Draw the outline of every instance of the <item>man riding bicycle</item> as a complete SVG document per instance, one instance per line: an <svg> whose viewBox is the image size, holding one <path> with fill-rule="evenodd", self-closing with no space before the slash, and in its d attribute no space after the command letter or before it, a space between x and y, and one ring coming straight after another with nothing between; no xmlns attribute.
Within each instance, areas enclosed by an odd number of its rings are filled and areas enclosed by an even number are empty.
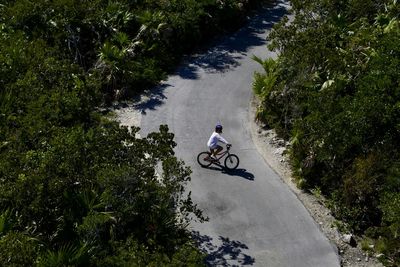
<svg viewBox="0 0 400 267"><path fill-rule="evenodd" d="M223 150L222 146L219 145L218 142L221 142L226 144L229 145L228 141L224 139L221 135L222 131L223 128L221 124L217 124L215 128L215 130L210 137L207 143L208 148L209 147L211 154L212 159L217 160L217 155Z"/></svg>
<svg viewBox="0 0 400 267"><path fill-rule="evenodd" d="M235 170L239 164L239 158L236 154L230 153L231 144L221 136L222 130L222 125L217 124L214 131L208 140L207 145L210 151L204 151L199 153L197 157L197 161L201 167L206 168L214 164L215 164L229 171ZM218 143L220 142L226 144L226 150L223 152L220 152L224 149ZM222 157L225 157L224 161L222 166L219 161Z"/></svg>

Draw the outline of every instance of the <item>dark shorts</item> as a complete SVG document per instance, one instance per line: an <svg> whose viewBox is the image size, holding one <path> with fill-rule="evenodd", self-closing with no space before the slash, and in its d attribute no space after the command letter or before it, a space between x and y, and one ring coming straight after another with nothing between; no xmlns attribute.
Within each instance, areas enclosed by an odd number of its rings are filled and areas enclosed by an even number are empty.
<svg viewBox="0 0 400 267"><path fill-rule="evenodd" d="M220 148L221 150L222 148L222 146L218 145L214 145L216 146L210 147L209 146L210 150L213 149L215 150Z"/></svg>

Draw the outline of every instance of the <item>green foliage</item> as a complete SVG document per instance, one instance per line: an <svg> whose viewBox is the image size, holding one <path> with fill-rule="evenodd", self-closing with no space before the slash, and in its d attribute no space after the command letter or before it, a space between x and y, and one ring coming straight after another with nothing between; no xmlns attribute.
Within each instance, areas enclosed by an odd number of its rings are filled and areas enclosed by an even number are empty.
<svg viewBox="0 0 400 267"><path fill-rule="evenodd" d="M2 154L3 158L0 170L3 175L0 193L1 207L11 209L19 214L18 221L10 226L10 212L4 212L1 217L3 236L11 230L20 231L27 231L27 235L40 239L47 247L47 252L42 253L37 260L42 266L70 265L83 266L109 254L108 242L124 241L129 235L146 247L150 253L164 253L168 259L184 244L189 240L185 230L191 213L201 214L184 191L184 185L189 179L190 171L183 163L174 158L172 149L175 145L172 135L164 125L160 129L160 133L152 133L147 139L138 139L134 138L137 128L130 132L125 128L119 128L116 123L107 122L96 126L92 126L86 130L81 126L54 129L41 139L41 144L31 148L23 153L17 153L12 145L5 148ZM157 178L155 170L159 162L163 167L162 177ZM22 141L16 139L14 143Z"/></svg>
<svg viewBox="0 0 400 267"><path fill-rule="evenodd" d="M176 266L202 266L202 254L192 245L186 227L191 219L205 220L185 189L185 184L190 180L190 170L174 156L175 139L166 126L160 126L160 131L141 139L135 138L136 128L131 131L103 118L97 111L103 100L105 89L109 93L126 86L148 85L157 81L162 73L158 57L151 56L155 50L147 45L153 42L164 42L165 28L157 26L161 37L153 39L153 30L138 36L141 24L133 14L139 11L120 3L106 3L102 1L91 1L87 6L78 1L10 1L1 6L0 51L0 177L0 266L83 266L100 265L111 258L125 266L135 264L140 266L156 264ZM144 262L129 259L136 256L128 253L137 253ZM163 167L157 175L158 166Z"/></svg>
<svg viewBox="0 0 400 267"><path fill-rule="evenodd" d="M173 68L183 54L190 51L208 38L229 29L236 27L243 22L249 9L262 1L258 0L245 1L241 0L215 1L204 0L200 1L189 0L171 1L107 1L97 0L89 1L63 0L51 1L41 0L36 1L20 0L2 2L0 23L3 36L12 33L23 33L29 41L35 42L40 40L45 48L53 48L55 53L60 57L74 62L90 74L97 72L103 77L101 89L107 102L119 97L126 97L130 94L136 94L153 85L165 77L165 73ZM29 49L29 46L16 46L21 50ZM16 56L19 49L13 49ZM23 60L23 50L21 54Z"/></svg>
<svg viewBox="0 0 400 267"><path fill-rule="evenodd" d="M394 237L398 237L400 233L399 231L400 229L400 193L398 192L395 193L393 192L389 193L387 193L383 196L382 203L381 207L383 212L383 220L389 223L392 223Z"/></svg>
<svg viewBox="0 0 400 267"><path fill-rule="evenodd" d="M0 251L1 249L0 258L0 265L5 266L34 266L36 259L41 248L39 242L33 239L21 232L9 232L5 235L0 237Z"/></svg>
<svg viewBox="0 0 400 267"><path fill-rule="evenodd" d="M277 78L278 74L276 68L276 66L277 62L271 58L265 59L267 60L262 60L261 58L254 56L253 55L253 60L254 60L260 64L263 68L265 72L265 74L255 73L254 76L255 79L253 85L253 89L254 93L263 99L268 98L270 95L271 91L275 85Z"/></svg>
<svg viewBox="0 0 400 267"><path fill-rule="evenodd" d="M271 59L264 60L256 59L265 68L265 74L255 73L253 90L260 97L262 105L259 109L258 118L277 130L282 136L290 140L292 146L290 152L293 171L303 189L320 188L322 193L329 198L334 214L348 225L355 231L369 233L371 239L379 239L389 265L396 265L399 259L398 250L399 246L396 198L400 188L399 158L400 154L399 145L400 136L399 117L400 89L399 85L400 31L398 14L400 10L398 1L308 1L292 1L294 20L289 24L286 18L270 33L271 48L279 51L280 55L273 69L277 74L272 76L269 66Z"/></svg>
<svg viewBox="0 0 400 267"><path fill-rule="evenodd" d="M204 266L204 256L196 250L194 246L188 243L181 247L171 256L161 253L152 253L145 247L140 245L131 238L128 238L125 244L118 243L114 243L111 245L113 252L107 257L96 262L97 266L172 266L170 267L179 266Z"/></svg>
<svg viewBox="0 0 400 267"><path fill-rule="evenodd" d="M393 263L394 266L399 264L400 262L398 251L400 250L400 245L398 241L400 234L400 192L389 192L384 193L382 197L380 207L382 211L383 215L383 223L385 231L381 231L381 235L385 239L381 239L376 249L382 253L385 253L386 258L385 259Z"/></svg>
<svg viewBox="0 0 400 267"><path fill-rule="evenodd" d="M12 226L12 220L10 214L11 216L11 214L10 210L5 210L0 216L0 236L7 234L8 231L11 230Z"/></svg>
<svg viewBox="0 0 400 267"><path fill-rule="evenodd" d="M46 267L57 266L87 266L89 262L87 247L86 245L80 246L79 247L71 245L63 245L60 249L54 252L52 251L48 251L42 256L40 258L38 266Z"/></svg>
<svg viewBox="0 0 400 267"><path fill-rule="evenodd" d="M374 244L374 240L370 238L364 238L361 242L361 247L363 251L371 252L375 245Z"/></svg>
<svg viewBox="0 0 400 267"><path fill-rule="evenodd" d="M137 127L129 130L105 118L99 108L117 99L141 92L165 77L165 73L173 68L183 54L197 46L200 42L241 22L249 8L260 1L231 0L227 1L192 0L166 1L151 0L139 1L16 0L12 1L4 0L0 5L0 230L0 266L203 266L203 255L192 244L187 228L190 220L206 220L184 187L190 179L191 170L174 156L174 136L165 125L159 131L141 139L136 138Z"/></svg>

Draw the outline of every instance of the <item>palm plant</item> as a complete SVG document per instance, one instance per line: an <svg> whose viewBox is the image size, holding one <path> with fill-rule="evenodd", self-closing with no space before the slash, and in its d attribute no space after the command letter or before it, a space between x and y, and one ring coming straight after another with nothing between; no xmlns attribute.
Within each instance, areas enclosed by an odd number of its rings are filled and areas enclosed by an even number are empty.
<svg viewBox="0 0 400 267"><path fill-rule="evenodd" d="M122 77L125 71L123 64L125 58L127 54L127 50L124 46L118 45L118 46L108 41L106 41L101 48L98 58L99 58L96 65L96 69L100 70L102 74L106 77L106 82L109 87L111 92L115 91L118 85L117 83ZM127 36L123 34L119 34L117 38L119 44L127 42Z"/></svg>
<svg viewBox="0 0 400 267"><path fill-rule="evenodd" d="M42 267L63 266L87 266L89 262L89 258L90 247L86 244L73 245L71 244L66 244L59 249L55 251L49 250L45 252L39 261L38 266Z"/></svg>
<svg viewBox="0 0 400 267"><path fill-rule="evenodd" d="M254 77L255 79L253 83L253 89L254 93L260 97L262 99L263 99L269 95L275 84L277 79L277 69L276 71L277 64L275 60L271 58L264 60L256 56L253 56L252 59L254 60L262 66L265 72L264 74L256 73L255 73Z"/></svg>
<svg viewBox="0 0 400 267"><path fill-rule="evenodd" d="M276 83L278 77L277 70L277 63L274 59L270 58L263 60L255 55L251 58L262 66L265 73L257 73L259 72L254 73L254 79L252 87L253 91L259 98L263 102L268 98L274 87ZM265 120L267 114L266 109L262 106L258 106L256 113L256 120L260 121Z"/></svg>

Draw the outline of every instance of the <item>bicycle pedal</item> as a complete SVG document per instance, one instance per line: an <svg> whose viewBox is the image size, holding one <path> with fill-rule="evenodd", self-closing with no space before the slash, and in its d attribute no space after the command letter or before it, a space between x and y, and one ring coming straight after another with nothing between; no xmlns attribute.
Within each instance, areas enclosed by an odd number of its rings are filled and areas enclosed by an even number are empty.
<svg viewBox="0 0 400 267"><path fill-rule="evenodd" d="M209 161L212 162L213 160L213 158L209 157L205 157L204 159L205 161Z"/></svg>

